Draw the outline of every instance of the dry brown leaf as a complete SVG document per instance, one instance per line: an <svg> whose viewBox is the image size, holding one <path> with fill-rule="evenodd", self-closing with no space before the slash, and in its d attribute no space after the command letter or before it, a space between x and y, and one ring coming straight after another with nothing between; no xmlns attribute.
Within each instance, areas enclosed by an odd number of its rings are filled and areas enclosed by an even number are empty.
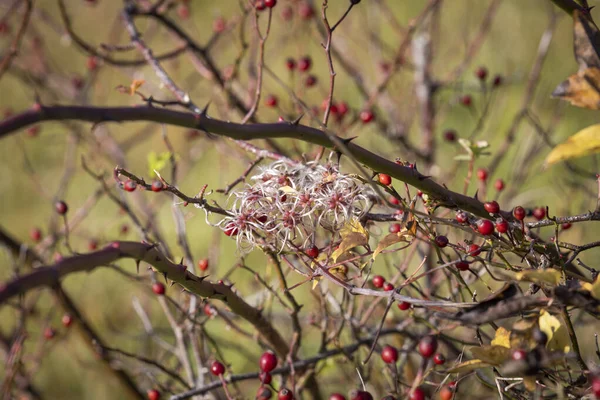
<svg viewBox="0 0 600 400"><path fill-rule="evenodd" d="M596 67L591 67L579 72L579 73L569 76L567 80L558 85L552 94L552 96L568 101L574 106L596 110L600 108L600 70Z"/></svg>
<svg viewBox="0 0 600 400"><path fill-rule="evenodd" d="M577 10L573 11L574 25L574 32L573 36L575 57L580 67L580 71L593 67L600 67L600 31L591 18L590 13L583 13Z"/></svg>

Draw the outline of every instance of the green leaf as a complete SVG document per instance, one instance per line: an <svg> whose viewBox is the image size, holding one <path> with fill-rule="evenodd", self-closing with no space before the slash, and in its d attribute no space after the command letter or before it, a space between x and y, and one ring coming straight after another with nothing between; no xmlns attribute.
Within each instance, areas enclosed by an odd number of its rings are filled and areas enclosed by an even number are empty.
<svg viewBox="0 0 600 400"><path fill-rule="evenodd" d="M171 152L165 152L157 154L156 152L150 152L147 157L147 160L149 169L149 173L152 177L154 175L154 171L160 172L167 164L171 156Z"/></svg>

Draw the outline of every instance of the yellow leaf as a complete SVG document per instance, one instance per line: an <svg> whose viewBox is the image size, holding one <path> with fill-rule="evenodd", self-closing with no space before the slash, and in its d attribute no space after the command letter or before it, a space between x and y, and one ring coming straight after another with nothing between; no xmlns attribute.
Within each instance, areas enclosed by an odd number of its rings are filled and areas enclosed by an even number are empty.
<svg viewBox="0 0 600 400"><path fill-rule="evenodd" d="M569 138L564 142L556 146L547 157L545 161L545 165L550 165L560 161L566 160L577 157L580 157L600 152L600 124L596 124L585 128Z"/></svg>
<svg viewBox="0 0 600 400"><path fill-rule="evenodd" d="M492 365L500 365L510 357L510 348L502 346L498 346L492 345L493 346L473 347L469 349L472 355L483 362Z"/></svg>
<svg viewBox="0 0 600 400"><path fill-rule="evenodd" d="M133 96L136 92L145 82L145 80L136 80L138 79L134 80L133 81L130 86L130 95L132 95Z"/></svg>
<svg viewBox="0 0 600 400"><path fill-rule="evenodd" d="M396 243L403 241L403 237L396 233L391 233L387 235L378 243L378 244L372 256L373 260L386 248Z"/></svg>
<svg viewBox="0 0 600 400"><path fill-rule="evenodd" d="M508 348L510 348L510 336L511 332L503 327L499 327L495 332L495 336L491 343L494 346L500 346Z"/></svg>
<svg viewBox="0 0 600 400"><path fill-rule="evenodd" d="M600 300L600 277L599 275L593 283L583 282L582 285L583 289L584 289L590 292L591 296L598 300Z"/></svg>
<svg viewBox="0 0 600 400"><path fill-rule="evenodd" d="M356 217L353 217L344 225L340 231L340 233L342 240L339 246L332 254L332 259L336 262L338 257L354 247L361 245L368 245L369 234Z"/></svg>
<svg viewBox="0 0 600 400"><path fill-rule="evenodd" d="M446 373L464 373L483 368L492 366L478 359L473 359L475 360L470 360L459 364L449 369Z"/></svg>
<svg viewBox="0 0 600 400"><path fill-rule="evenodd" d="M548 338L548 342L551 341L555 333L561 326L560 321L545 310L542 310L540 314L539 320L539 324L540 330L546 334Z"/></svg>
<svg viewBox="0 0 600 400"><path fill-rule="evenodd" d="M537 283L543 283L548 284L555 285L559 284L562 278L562 275L560 271L553 269L546 269L544 270L529 270L517 273L515 278L518 280L522 280Z"/></svg>

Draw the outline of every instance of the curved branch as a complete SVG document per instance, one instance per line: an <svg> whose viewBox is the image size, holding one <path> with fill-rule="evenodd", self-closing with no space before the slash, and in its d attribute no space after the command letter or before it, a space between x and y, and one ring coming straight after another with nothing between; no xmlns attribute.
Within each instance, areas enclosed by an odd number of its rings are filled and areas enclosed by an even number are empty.
<svg viewBox="0 0 600 400"><path fill-rule="evenodd" d="M288 354L289 350L287 343L266 319L262 316L260 311L249 305L233 291L230 286L222 284L214 284L204 281L204 277L198 277L187 271L184 265L174 263L167 259L154 245L136 242L113 242L112 244L98 251L66 258L56 264L37 268L29 274L21 276L10 282L0 285L0 305L15 296L39 287L51 287L58 283L64 276L77 272L90 271L98 267L108 265L120 259L128 258L148 263L167 278L178 284L188 291L201 297L214 298L225 302L231 311L251 323L264 340L270 344L279 356L284 357Z"/></svg>
<svg viewBox="0 0 600 400"><path fill-rule="evenodd" d="M0 123L0 139L26 126L44 121L75 120L97 123L112 122L149 121L202 130L239 140L248 140L272 138L291 138L335 149L331 139L321 130L298 124L292 123L247 124L245 125L213 119L204 114L197 114L157 108L147 106L127 107L46 106L42 106L11 117ZM362 147L350 142L346 146L351 155L359 162L378 172L385 173L399 180L415 187L428 194L443 206L449 208L458 208L484 218L492 219L481 202L476 199L451 191L414 169L397 164L377 155ZM513 219L510 212L502 212L503 216L509 220ZM345 139L337 138L343 143Z"/></svg>

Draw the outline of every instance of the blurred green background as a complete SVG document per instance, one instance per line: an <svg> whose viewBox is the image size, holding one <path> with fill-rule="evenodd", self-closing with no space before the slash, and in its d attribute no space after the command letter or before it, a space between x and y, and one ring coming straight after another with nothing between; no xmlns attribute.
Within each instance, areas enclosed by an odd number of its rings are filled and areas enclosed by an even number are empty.
<svg viewBox="0 0 600 400"><path fill-rule="evenodd" d="M84 206L90 213L71 233L71 244L76 251L85 252L91 239L103 244L114 239L140 240L139 233L106 195L90 206L93 193L101 186L81 168L82 157L96 173L105 172L111 185L111 171L117 164L150 180L148 154L167 151L161 133L165 131L177 154L180 167L178 185L186 194L195 194L205 183L211 191L225 186L244 170L248 162L229 141L208 139L203 135L191 140L185 129L141 123L105 124L92 130L89 124L44 123L36 137L23 132L4 138L0 147L0 226L30 246L30 230L38 226L45 235L63 224L53 216L53 199L64 198L74 212ZM538 44L553 11L558 20L531 107L543 126L554 130L550 137L556 143L598 120L597 112L574 108L549 97L553 88L577 69L572 53L572 19L545 0L502 0L480 49L460 79L442 88L435 100L440 110L435 129L439 146L432 174L453 190L461 191L467 166L452 160L461 148L442 139L445 129L454 129L465 138L476 127L484 102L493 95L488 114L476 139L490 141L492 154L502 142L522 102L529 72L536 57ZM38 0L20 53L11 70L0 80L0 110L19 112L32 106L37 95L45 104L139 105L139 97L119 93L116 86L129 85L133 79L145 79L141 92L162 99L172 98L149 67L115 67L104 64L94 74L87 69L88 58L65 33L56 1ZM131 303L137 301L146 310L156 330L166 340L172 343L172 334L147 282L134 282L107 268L66 278L64 287L110 346L141 353L150 358L161 356L160 347L147 335ZM62 314L48 294L44 294L28 327L25 362L46 398L77 399L119 399L112 386L103 380L88 349L59 325ZM500 198L501 207L547 205L558 215L582 213L595 207L596 182L569 173L562 163L544 170L541 165L550 148L542 145L533 157L522 160L527 150L544 142L528 123L516 131L516 142L490 181L503 177L511 194ZM380 5L384 4L403 28L425 8L425 0L365 0L355 7L333 38L371 90L383 77L381 63L391 61L402 37ZM266 46L265 62L285 82L292 85L310 106L320 106L327 92L328 72L326 59L314 22L301 21L296 14L289 22L280 15L285 6L298 7L297 1L278 0ZM477 35L490 0L447 0L442 3L433 32L433 78L442 79L464 59L466 48ZM222 16L233 28L217 39L209 52L222 72L228 70L240 52L239 3L234 0L213 1L191 0L187 19L178 4L168 13L200 44L210 41L214 19ZM81 0L65 0L74 31L91 45L130 43L120 17L122 2L98 0L93 5ZM206 224L201 210L189 207L183 209L194 258L210 258L210 277L222 277L239 261L234 242ZM211 116L239 121L241 116L225 107L218 89L196 71L189 57L184 55L163 64L199 106L212 100ZM388 91L414 143L420 143L420 131L415 109L412 69L407 65L394 78ZM127 198L137 212L143 206L157 211L156 223L179 259L183 255L176 242L171 200L167 195L139 192ZM241 347L219 321L205 325L209 333L231 343L225 347L232 373L255 369L255 362L244 353L259 354L258 346ZM390 157L413 161L400 146L391 145L377 134L375 126L358 126L351 127L345 134L358 137L355 142ZM233 87L249 101L253 92L247 87L256 58L254 27L249 19L244 33L251 47L242 61L239 80ZM284 60L310 54L320 87L302 90L299 77L287 73ZM285 90L267 74L262 93L279 95L281 107L279 112L260 105L258 113L260 121L275 121L280 113L291 117L296 112L286 98ZM355 110L360 110L364 103L350 77L334 60L337 73L335 101L345 101ZM156 55L181 45L151 22L136 20ZM599 232L591 223L563 233L561 239L577 244L590 242ZM485 65L491 77L499 73L505 81L501 88L483 93L474 70ZM229 278L250 301L256 285L250 274L236 270ZM18 320L14 308L0 307L0 331L7 336ZM10 32L0 38L0 47L7 49L23 14L21 9L8 18ZM0 279L7 280L14 274L14 260L4 252L0 254ZM152 387L152 380L133 362L124 362L145 389ZM347 1L331 1L328 13L334 21L346 8ZM575 162L580 168L597 171L596 159L589 157ZM245 262L254 269L261 270L265 260L254 253ZM55 326L58 335L51 341L44 341L41 332L45 326ZM140 55L135 50L112 53L116 59L138 59ZM63 242L43 255L50 261L55 253L68 254ZM462 107L458 100L464 93L473 95L473 108ZM593 263L599 252L588 252L581 259ZM512 186L512 180L523 168L526 178ZM11 1L0 3L0 16L8 11ZM316 351L305 339L304 356ZM134 262L124 262L119 265L132 273ZM302 287L300 297L310 299L309 287ZM591 345L593 336L581 338L583 346ZM481 158L476 166L485 167L490 158ZM211 197L224 203L224 197L214 193ZM280 141L283 147L291 148L291 141ZM456 166L457 171L452 177L446 174ZM387 119L381 110L376 118ZM553 229L541 232L547 238ZM81 136L74 135L73 125Z"/></svg>

